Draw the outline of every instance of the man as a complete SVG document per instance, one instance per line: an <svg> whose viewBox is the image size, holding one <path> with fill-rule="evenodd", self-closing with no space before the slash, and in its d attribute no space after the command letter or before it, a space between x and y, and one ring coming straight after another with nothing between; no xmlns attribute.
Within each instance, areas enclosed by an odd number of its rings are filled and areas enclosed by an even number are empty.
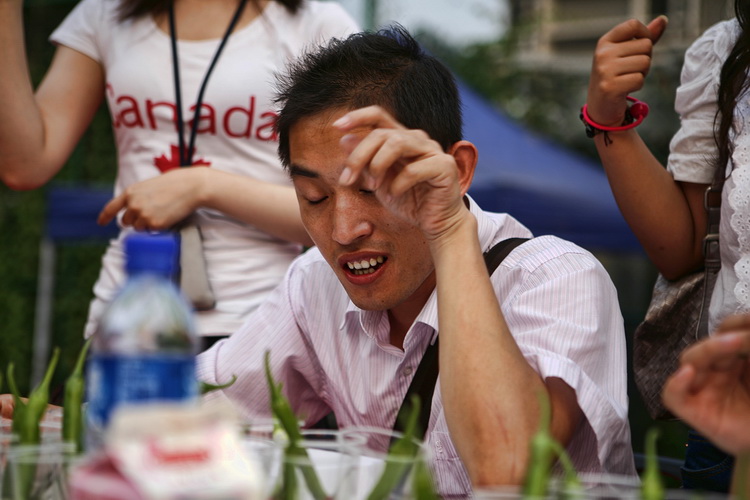
<svg viewBox="0 0 750 500"><path fill-rule="evenodd" d="M425 348L439 336L439 376L426 435L433 454L433 470L441 495L465 495L473 485L520 484L526 471L529 441L539 424L539 392L547 393L552 406L552 434L565 445L579 471L634 474L627 415L625 337L614 288L605 270L587 251L552 236L536 237L514 249L489 279L482 253L506 237L530 237L530 231L506 214L486 214L467 195L477 160L476 148L461 137L461 115L457 89L449 70L422 50L406 31L399 27L385 32L355 35L300 58L280 84L279 155L290 173L296 191L304 224L316 245L293 263L282 285L238 332L199 357L199 375L205 382L223 382L238 374L237 382L222 392L249 416L268 412L268 395L263 379L263 354L270 349L272 368L298 415L313 423L332 410L340 426L365 425L391 427Z"/></svg>

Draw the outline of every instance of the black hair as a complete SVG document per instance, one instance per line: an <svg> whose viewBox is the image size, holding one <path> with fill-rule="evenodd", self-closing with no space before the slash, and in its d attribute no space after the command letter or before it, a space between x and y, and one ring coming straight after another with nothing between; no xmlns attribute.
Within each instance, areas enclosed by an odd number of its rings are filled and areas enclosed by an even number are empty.
<svg viewBox="0 0 750 500"><path fill-rule="evenodd" d="M290 163L289 138L290 128L301 119L334 109L354 109L370 105L378 105L384 108L406 127L423 130L445 150L462 138L461 104L455 80L450 70L434 57L426 53L412 36L399 24L374 32L367 31L355 34L343 39L333 39L326 45L305 53L289 66L287 73L277 76L278 87L275 101L280 107L276 128L279 138L279 156L283 165L288 168Z"/></svg>
<svg viewBox="0 0 750 500"><path fill-rule="evenodd" d="M165 14L174 0L123 0L119 9L119 17L121 21L138 18L147 15L156 15ZM282 4L290 13L295 14L300 7L304 0L273 0ZM249 0L258 9L258 0Z"/></svg>
<svg viewBox="0 0 750 500"><path fill-rule="evenodd" d="M716 168L725 168L732 153L732 147L729 135L733 122L734 113L737 103L748 89L749 84L747 72L750 65L750 14L750 0L735 0L735 15L741 29L740 35L723 65L721 71L717 102L717 109L714 135L718 151L716 159Z"/></svg>

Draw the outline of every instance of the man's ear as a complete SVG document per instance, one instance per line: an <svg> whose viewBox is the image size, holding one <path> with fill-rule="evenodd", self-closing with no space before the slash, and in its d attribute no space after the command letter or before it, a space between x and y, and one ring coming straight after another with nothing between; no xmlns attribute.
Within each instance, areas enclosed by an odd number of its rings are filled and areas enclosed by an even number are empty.
<svg viewBox="0 0 750 500"><path fill-rule="evenodd" d="M465 195L470 188L478 159L478 153L474 144L468 141L463 140L453 144L448 151L455 159L459 175L459 182L461 189L461 194Z"/></svg>

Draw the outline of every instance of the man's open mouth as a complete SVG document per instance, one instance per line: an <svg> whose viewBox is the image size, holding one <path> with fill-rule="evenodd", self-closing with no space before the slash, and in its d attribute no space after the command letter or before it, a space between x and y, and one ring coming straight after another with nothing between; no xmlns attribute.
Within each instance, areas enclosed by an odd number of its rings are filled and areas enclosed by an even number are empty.
<svg viewBox="0 0 750 500"><path fill-rule="evenodd" d="M378 257L372 257L368 259L363 259L355 261L351 261L346 263L351 273L358 275L364 275L374 273L388 258L379 255Z"/></svg>

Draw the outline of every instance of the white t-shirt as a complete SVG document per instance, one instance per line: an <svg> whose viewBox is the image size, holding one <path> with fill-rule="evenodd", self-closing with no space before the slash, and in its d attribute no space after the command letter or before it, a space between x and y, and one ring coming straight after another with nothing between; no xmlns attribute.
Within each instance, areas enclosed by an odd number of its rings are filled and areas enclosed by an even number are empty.
<svg viewBox="0 0 750 500"><path fill-rule="evenodd" d="M261 15L248 25L235 30L230 37L210 77L205 93L195 146L194 163L205 161L213 168L277 184L290 184L277 157L277 140L272 130L276 114L272 100L275 74L304 49L359 30L357 25L338 3L306 1L296 15L292 15L279 3L270 1ZM51 36L52 41L79 51L100 63L106 75L106 98L112 120L118 155L118 167L114 193L118 194L129 185L160 175L160 168L174 166L178 140L174 119L175 94L169 34L160 30L150 16L121 22L117 18L120 0L82 0ZM301 250L301 246L277 239L252 226L210 210L203 209L198 212L209 276L217 301L215 309L197 314L198 330L203 335L227 335L237 330L247 316L281 280L290 262ZM186 121L192 118L199 87L220 40L178 41L183 116ZM101 273L94 287L95 298L90 309L86 335L93 333L102 310L124 282L122 239L131 229L123 229L119 238L111 243L104 257ZM184 133L187 143L190 129L186 125Z"/></svg>
<svg viewBox="0 0 750 500"><path fill-rule="evenodd" d="M681 117L681 127L671 142L668 169L677 181L707 184L712 182L715 170L716 147L713 135L721 68L741 31L736 19L718 23L707 30L687 49L681 77L681 84L677 91L675 108ZM722 193L720 236L721 267L709 307L709 332L713 332L722 319L732 314L750 311L750 130L746 121L750 116L750 102L746 94L738 103L734 117L734 130L730 135L733 151Z"/></svg>

